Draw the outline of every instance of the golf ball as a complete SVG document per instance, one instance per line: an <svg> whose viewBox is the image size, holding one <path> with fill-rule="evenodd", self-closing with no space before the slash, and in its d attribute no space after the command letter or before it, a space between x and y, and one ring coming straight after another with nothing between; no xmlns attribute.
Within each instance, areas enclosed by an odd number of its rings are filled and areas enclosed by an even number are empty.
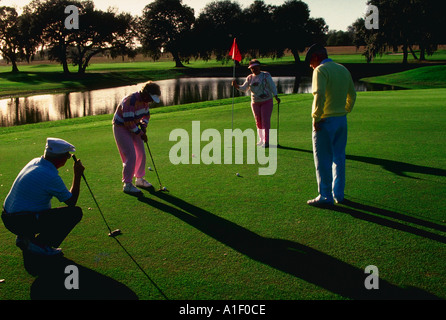
<svg viewBox="0 0 446 320"><path fill-rule="evenodd" d="M148 167L148 170L151 171L153 169L150 167Z"/></svg>
<svg viewBox="0 0 446 320"><path fill-rule="evenodd" d="M238 173L236 173L236 176L240 176L240 174Z"/></svg>

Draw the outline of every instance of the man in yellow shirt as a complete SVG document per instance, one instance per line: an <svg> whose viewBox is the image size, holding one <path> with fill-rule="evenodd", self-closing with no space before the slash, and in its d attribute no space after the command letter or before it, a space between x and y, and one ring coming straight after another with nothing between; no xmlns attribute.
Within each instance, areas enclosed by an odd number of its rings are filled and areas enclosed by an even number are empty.
<svg viewBox="0 0 446 320"><path fill-rule="evenodd" d="M338 203L344 200L345 176L345 151L347 140L347 120L346 115L352 111L356 98L356 94L350 72L343 66L334 62L328 58L326 49L322 45L316 44L309 48L305 61L314 69L312 80L312 90L314 98L312 108L313 130L312 135L314 159L319 196L306 202L310 205L316 206L323 205L331 205L334 201Z"/></svg>

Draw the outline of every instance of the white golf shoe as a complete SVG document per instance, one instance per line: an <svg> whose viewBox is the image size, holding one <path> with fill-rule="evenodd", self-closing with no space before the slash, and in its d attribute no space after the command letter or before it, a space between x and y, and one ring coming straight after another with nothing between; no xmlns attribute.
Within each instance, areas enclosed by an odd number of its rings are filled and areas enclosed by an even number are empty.
<svg viewBox="0 0 446 320"><path fill-rule="evenodd" d="M136 178L135 185L138 187L148 188L152 187L152 184L147 181L143 178Z"/></svg>
<svg viewBox="0 0 446 320"><path fill-rule="evenodd" d="M307 205L319 207L329 206L333 205L333 198L329 198L319 195L315 198L307 201Z"/></svg>
<svg viewBox="0 0 446 320"><path fill-rule="evenodd" d="M124 193L133 194L138 194L143 192L137 188L131 183L125 183L123 189Z"/></svg>

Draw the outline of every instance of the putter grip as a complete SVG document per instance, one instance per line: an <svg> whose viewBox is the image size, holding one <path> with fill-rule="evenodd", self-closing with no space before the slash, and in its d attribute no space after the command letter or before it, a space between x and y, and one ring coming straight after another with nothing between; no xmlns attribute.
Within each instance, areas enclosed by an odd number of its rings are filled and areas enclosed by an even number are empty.
<svg viewBox="0 0 446 320"><path fill-rule="evenodd" d="M77 160L76 156L73 154L72 157L74 162L78 161ZM82 176L85 182L86 183L87 183L86 179L83 173L82 172ZM87 185L88 187L88 184Z"/></svg>

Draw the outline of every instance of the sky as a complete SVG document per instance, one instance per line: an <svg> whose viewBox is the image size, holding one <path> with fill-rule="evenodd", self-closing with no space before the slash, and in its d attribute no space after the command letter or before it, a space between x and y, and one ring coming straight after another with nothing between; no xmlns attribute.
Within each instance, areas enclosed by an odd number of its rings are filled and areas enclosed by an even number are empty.
<svg viewBox="0 0 446 320"><path fill-rule="evenodd" d="M341 30L346 31L348 26L352 24L357 18L364 16L367 0L302 0L309 5L311 17L316 18L322 17L328 25L330 30ZM95 7L102 10L106 10L110 7L116 7L119 12L127 12L133 15L141 15L143 8L153 0L93 0ZM209 3L214 0L183 0L183 3L193 8L196 15ZM29 3L31 0L0 0L0 6L15 6L19 12L21 7ZM283 4L286 0L264 0L265 4L278 5ZM248 7L254 0L235 0L244 8Z"/></svg>

